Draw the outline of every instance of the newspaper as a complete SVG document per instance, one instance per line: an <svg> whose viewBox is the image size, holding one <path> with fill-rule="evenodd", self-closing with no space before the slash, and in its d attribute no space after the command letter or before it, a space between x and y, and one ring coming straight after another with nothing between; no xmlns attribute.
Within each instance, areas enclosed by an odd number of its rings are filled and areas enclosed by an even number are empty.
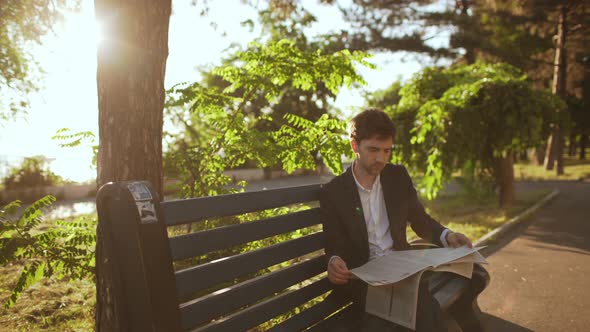
<svg viewBox="0 0 590 332"><path fill-rule="evenodd" d="M463 247L460 248L442 248L419 250L396 251L386 256L377 258L360 267L351 270L352 274L368 283L366 306L365 310L369 313L403 326L415 330L418 289L421 277L424 271L452 272L471 279L473 268L473 263L487 264L484 257L478 251L484 247L469 248Z"/></svg>

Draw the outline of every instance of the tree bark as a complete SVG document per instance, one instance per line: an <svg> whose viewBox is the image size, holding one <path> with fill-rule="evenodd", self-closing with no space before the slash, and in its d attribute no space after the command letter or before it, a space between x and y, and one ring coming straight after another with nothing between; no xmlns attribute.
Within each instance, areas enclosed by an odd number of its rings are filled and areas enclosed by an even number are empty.
<svg viewBox="0 0 590 332"><path fill-rule="evenodd" d="M164 82L166 63L168 52L168 32L171 9L171 0L154 1L142 0L119 1L109 0L95 0L96 19L103 25L105 36L98 48L97 63L97 77L99 116L99 134L98 173L97 180L99 186L111 181L146 180L150 182L162 198L162 143L163 109L165 95ZM95 316L96 322L95 331L118 331L125 330L125 317L117 310L121 305L122 299L112 294L112 266L108 258L110 254L103 243L103 234L98 232L96 253L97 297Z"/></svg>
<svg viewBox="0 0 590 332"><path fill-rule="evenodd" d="M558 26L558 32L556 39L554 67L554 71L552 89L553 93L561 97L565 97L566 87L566 77L567 71L566 58L566 50L565 45L567 38L567 24L566 19L568 12L566 4L560 7L560 12ZM545 164L546 170L551 170L555 166L557 175L561 175L564 173L563 166L563 145L562 130L558 120L554 123L552 133L548 143ZM558 113L557 119L561 118ZM560 110L555 111L559 113Z"/></svg>
<svg viewBox="0 0 590 332"><path fill-rule="evenodd" d="M576 143L577 137L577 135L573 133L570 133L569 140L568 151L568 155L569 157L573 157L576 155L577 141Z"/></svg>
<svg viewBox="0 0 590 332"><path fill-rule="evenodd" d="M500 190L499 204L501 208L505 209L509 208L512 204L514 200L514 170L513 166L514 162L514 155L512 152L508 152L505 157L499 160L499 192Z"/></svg>
<svg viewBox="0 0 590 332"><path fill-rule="evenodd" d="M545 158L545 150L542 146L538 146L538 147L533 148L531 154L531 158L535 163L535 165L540 166L542 166Z"/></svg>
<svg viewBox="0 0 590 332"><path fill-rule="evenodd" d="M582 134L580 138L580 154L579 156L580 160L585 160L586 158L586 153L585 151L588 144L589 139L587 134Z"/></svg>
<svg viewBox="0 0 590 332"><path fill-rule="evenodd" d="M555 130L552 130L552 134L549 137L547 143L545 154L545 159L543 163L545 169L548 170L552 170L554 169L555 159L555 154L556 144L554 143L555 139ZM555 126L555 124L552 125Z"/></svg>

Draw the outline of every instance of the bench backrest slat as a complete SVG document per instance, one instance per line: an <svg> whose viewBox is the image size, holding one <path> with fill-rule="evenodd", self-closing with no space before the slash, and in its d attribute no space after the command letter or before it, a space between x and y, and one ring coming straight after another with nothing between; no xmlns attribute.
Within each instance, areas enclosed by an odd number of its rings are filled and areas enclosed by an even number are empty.
<svg viewBox="0 0 590 332"><path fill-rule="evenodd" d="M283 242L264 248L248 252L179 271L175 273L176 277L177 292L180 298L184 298L196 292L224 282L229 281L235 278L309 253L319 250L323 248L323 234L320 232Z"/></svg>
<svg viewBox="0 0 590 332"><path fill-rule="evenodd" d="M213 217L219 217L228 216L257 211L283 206L296 203L315 201L319 200L319 184L310 185L277 189L273 190L224 195L191 199L166 201L161 203L162 210L164 215L165 221L168 226L184 224L201 220Z"/></svg>
<svg viewBox="0 0 590 332"><path fill-rule="evenodd" d="M196 330L194 331L205 331L209 332L216 331L242 331L256 326L278 315L302 304L327 292L331 289L329 281L324 278L299 289L275 296L268 300L259 303Z"/></svg>
<svg viewBox="0 0 590 332"><path fill-rule="evenodd" d="M216 228L209 230L179 236L170 238L170 244L173 260L178 260L198 256L213 251L221 249L229 248L233 246L258 240L315 225L320 223L319 208L314 208L306 210L257 221Z"/></svg>
<svg viewBox="0 0 590 332"><path fill-rule="evenodd" d="M252 303L256 303L260 299L265 298L315 276L325 272L325 255L320 255L289 267L265 274L228 288L183 304L180 307L182 318L182 325L185 329L205 323L209 322L212 317L218 317Z"/></svg>

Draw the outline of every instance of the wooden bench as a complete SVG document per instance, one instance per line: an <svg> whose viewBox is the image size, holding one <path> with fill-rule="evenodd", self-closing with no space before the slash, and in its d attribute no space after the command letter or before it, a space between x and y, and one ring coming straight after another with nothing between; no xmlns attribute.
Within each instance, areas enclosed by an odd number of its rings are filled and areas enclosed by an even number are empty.
<svg viewBox="0 0 590 332"><path fill-rule="evenodd" d="M97 203L99 226L105 249L104 259L110 259L113 267L108 273L113 283L111 292L123 305L111 309L125 317L123 331L243 331L248 330L299 331L329 331L338 326L353 328L352 306L331 295L331 286L325 275L326 264L318 203L320 184L192 199L161 201L147 182L119 182L104 185L98 192ZM441 273L430 280L430 288L445 311L463 293L468 282L460 277ZM283 215L242 222L237 216L250 213L249 217L241 217L252 219L265 210L303 204L310 206ZM186 228L189 224L200 231L187 233Z"/></svg>

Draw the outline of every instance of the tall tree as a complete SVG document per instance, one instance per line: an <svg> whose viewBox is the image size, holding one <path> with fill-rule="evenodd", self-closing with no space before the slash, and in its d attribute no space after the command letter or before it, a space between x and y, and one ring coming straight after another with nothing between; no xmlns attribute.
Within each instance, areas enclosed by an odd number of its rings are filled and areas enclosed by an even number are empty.
<svg viewBox="0 0 590 332"><path fill-rule="evenodd" d="M581 92L582 106L579 110L579 114L573 115L575 123L579 126L580 141L579 142L579 159L584 160L586 157L586 148L590 142L589 138L590 134L590 51L582 58L582 62L584 65L584 77L581 82Z"/></svg>
<svg viewBox="0 0 590 332"><path fill-rule="evenodd" d="M509 0L488 1L480 0L461 0L444 2L431 0L397 0L389 1L373 0L363 1L359 0L348 6L342 8L346 18L351 24L351 28L341 34L345 45L354 49L385 51L406 51L424 54L435 58L444 57L470 64L479 59L491 61L504 61L523 69L533 64L531 56L551 47L549 38L533 32L532 24L542 19L538 11L525 11L519 1Z"/></svg>
<svg viewBox="0 0 590 332"><path fill-rule="evenodd" d="M158 193L162 195L162 142L163 108L165 96L164 82L166 63L168 52L168 32L171 9L171 0L155 1L137 0L129 1L95 0L96 18L105 26L105 37L98 49L97 84L98 88L99 118L98 184L102 185L110 181L139 180L147 180L151 182ZM119 299L112 292L112 280L105 276L112 275L107 272L113 268L110 261L103 260L104 255L103 234L99 223L96 254L97 286L96 331L117 331L126 330L124 317L119 317L117 312L113 309L119 306Z"/></svg>
<svg viewBox="0 0 590 332"><path fill-rule="evenodd" d="M554 51L552 92L560 97L565 98L568 93L568 61L571 61L567 53L574 53L576 49L583 45L587 45L587 36L590 31L590 5L583 1L577 0L553 0L555 1L540 2L545 9L553 16L556 28L556 34L554 37ZM553 125L553 129L550 137L548 141L544 164L547 171L555 168L557 176L563 174L563 148L564 142L563 138L564 134L560 123L557 120ZM556 110L556 119L563 118L559 110Z"/></svg>
<svg viewBox="0 0 590 332"><path fill-rule="evenodd" d="M428 11L429 6L436 2L435 0L421 0L367 1L355 0L351 5L341 9L347 21L351 24L351 28L346 31L342 31L341 37L343 41L343 47L352 49L382 51L404 51L421 53L435 57L455 57L456 53L445 47L433 46L428 44L425 39L429 38L425 28L425 15Z"/></svg>
<svg viewBox="0 0 590 332"><path fill-rule="evenodd" d="M319 120L322 115L328 113L331 107L328 99L334 99L335 95L332 89L328 88L329 83L320 79L312 82L313 86L296 86L293 78L282 81L278 88L279 92L273 100L268 99L268 92L262 84L249 84L260 88L251 92L248 98L244 97L245 87L238 88L230 94L235 97L244 98L238 105L240 109L248 119L250 129L268 133L277 130L288 123L286 114L293 114L314 122ZM330 42L321 36L311 39L305 34L304 29L309 28L317 19L299 3L283 1L269 1L271 2L255 5L258 12L258 23L261 27L261 35L254 41L267 45L277 44L281 41L290 41L294 48L305 54L311 54L334 55L339 53L338 48L334 48ZM180 119L175 108L172 112L176 119L188 129L183 140L183 144L191 140L208 140L211 130L211 126L203 120L202 114L195 112L191 114L183 114ZM212 88L222 91L232 84L221 76L217 68L203 74L203 85ZM223 62L227 66L240 67L243 60L238 57L244 52L231 53ZM245 52L256 52L261 47L252 43L245 49ZM270 164L264 167L266 176L270 176L271 167L277 167L281 165ZM317 151L310 151L311 155L316 156L316 164L322 163ZM302 67L299 72L312 73L308 68ZM254 21L245 21L244 25L255 25ZM275 58L268 61L277 61L281 58L275 54ZM251 160L250 165L259 164ZM180 155L188 156L187 152ZM168 164L165 169L169 171ZM292 61L297 61L295 56Z"/></svg>

